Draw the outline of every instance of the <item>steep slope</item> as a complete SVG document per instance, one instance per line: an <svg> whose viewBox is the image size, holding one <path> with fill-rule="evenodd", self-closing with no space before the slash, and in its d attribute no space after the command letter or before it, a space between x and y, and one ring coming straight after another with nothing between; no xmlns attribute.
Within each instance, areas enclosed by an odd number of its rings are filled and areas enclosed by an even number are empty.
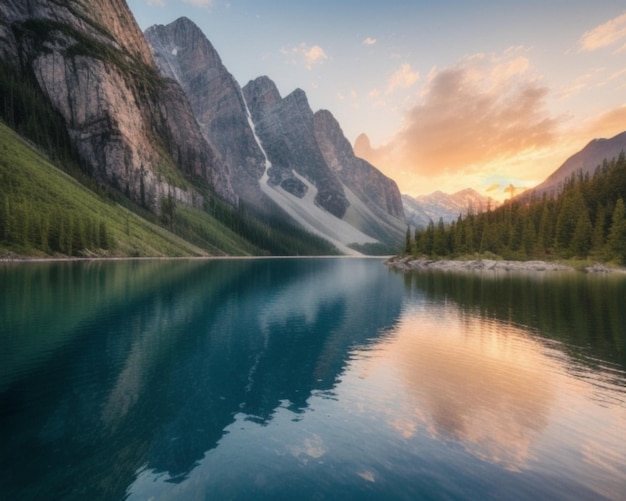
<svg viewBox="0 0 626 501"><path fill-rule="evenodd" d="M314 115L314 128L316 138L326 162L343 184L350 204L343 218L365 233L372 235L384 242L398 241L404 234L406 228L401 197L396 183L384 175L368 162L355 156L354 152L335 117L328 110L319 110Z"/></svg>
<svg viewBox="0 0 626 501"><path fill-rule="evenodd" d="M314 116L304 91L297 89L282 100L274 83L268 77L260 77L248 83L243 89L245 98L249 108L259 137L272 165L268 172L269 182L274 185L279 185L294 196L303 197L307 190L304 182L297 178L297 174L305 178L316 187L317 192L314 199L316 204L337 218L342 219L349 204L341 184L333 174L326 162L315 137Z"/></svg>
<svg viewBox="0 0 626 501"><path fill-rule="evenodd" d="M195 116L205 137L219 151L224 162L231 170L231 180L235 191L246 202L257 207L262 207L262 194L258 182L265 169L265 159L248 121L247 108L239 85L223 64L218 54L199 28L190 20L183 17L166 26L160 25L151 27L145 31L146 38L152 49L155 61L162 74L180 84L188 98Z"/></svg>
<svg viewBox="0 0 626 501"><path fill-rule="evenodd" d="M414 198L408 195L402 195L402 200L407 221L413 228L422 229L427 227L430 221L437 223L440 218L447 224L457 220L460 214L477 213L496 208L498 204L495 200L481 195L473 189L469 188L450 195L439 191L426 195L419 196Z"/></svg>
<svg viewBox="0 0 626 501"><path fill-rule="evenodd" d="M205 137L219 152L232 174L231 183L240 199L262 211L276 211L276 206L280 207L288 219L294 220L308 230L331 241L346 252L352 252L346 244L373 244L380 241L388 243L401 241L404 225L400 195L394 182L384 177L374 167L355 157L339 126L329 112L313 113L304 92L298 89L283 99L272 81L266 77L257 78L242 89L225 67L218 54L199 28L189 19L181 18L165 26L160 25L149 28L145 34L162 75L179 83L187 95Z"/></svg>
<svg viewBox="0 0 626 501"><path fill-rule="evenodd" d="M597 167L602 164L604 160L610 160L617 157L622 153L626 151L626 132L623 132L609 139L594 139L581 150L570 157L552 174L543 182L533 189L521 194L518 198L523 199L528 197L533 194L540 196L545 193L549 195L556 195L561 192L567 179L578 172L593 175Z"/></svg>
<svg viewBox="0 0 626 501"><path fill-rule="evenodd" d="M160 212L162 199L170 195L184 204L201 206L207 193L214 191L222 198L232 203L236 202L227 167L204 139L185 96L177 83L160 77L144 38L124 0L99 0L93 3L82 0L7 0L0 3L0 55L13 71L36 81L40 91L64 120L70 137L88 173L102 184L114 186L134 200L154 212Z"/></svg>
<svg viewBox="0 0 626 501"><path fill-rule="evenodd" d="M103 199L54 166L31 145L0 121L0 186L11 188L0 191L0 254L21 255L67 254L82 255L139 255L162 256L207 255L206 251L187 242L164 229L150 223L110 200ZM91 238L89 228L96 224L96 238ZM238 252L244 252L243 243ZM81 247L79 240L85 241Z"/></svg>

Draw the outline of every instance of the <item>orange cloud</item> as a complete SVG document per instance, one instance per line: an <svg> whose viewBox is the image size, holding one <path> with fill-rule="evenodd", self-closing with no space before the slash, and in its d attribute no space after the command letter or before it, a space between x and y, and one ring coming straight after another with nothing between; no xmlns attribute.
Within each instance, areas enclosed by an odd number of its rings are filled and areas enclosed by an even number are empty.
<svg viewBox="0 0 626 501"><path fill-rule="evenodd" d="M433 71L423 92L421 101L405 114L405 126L389 143L379 148L358 152L376 165L376 162L393 177L402 170L416 175L431 176L470 173L485 165L510 158L521 153L545 148L555 142L559 120L550 116L546 110L547 89L530 73L527 59L511 51L500 57L479 54L465 59L454 67Z"/></svg>
<svg viewBox="0 0 626 501"><path fill-rule="evenodd" d="M582 51L592 51L618 43L626 39L626 12L619 16L606 22L587 32L583 35L580 41L580 47ZM625 46L619 50L624 50Z"/></svg>
<svg viewBox="0 0 626 501"><path fill-rule="evenodd" d="M592 138L609 138L626 130L626 105L609 111L593 119L581 130L580 135L582 140L589 140Z"/></svg>

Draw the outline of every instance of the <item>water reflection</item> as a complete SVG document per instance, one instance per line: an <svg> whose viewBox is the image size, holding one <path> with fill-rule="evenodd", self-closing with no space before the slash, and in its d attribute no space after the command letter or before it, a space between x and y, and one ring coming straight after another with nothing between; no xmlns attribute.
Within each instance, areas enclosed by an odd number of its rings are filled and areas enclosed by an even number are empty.
<svg viewBox="0 0 626 501"><path fill-rule="evenodd" d="M614 362L626 370L626 302L626 276L619 274L614 275L571 273L488 273L482 274L436 272L407 274L404 278L407 290L424 296L432 302L452 301L466 312L527 327L543 337L559 341L571 357L584 363L597 366L600 361Z"/></svg>
<svg viewBox="0 0 626 501"><path fill-rule="evenodd" d="M477 457L517 470L523 467L531 457L531 446L546 425L553 404L554 392L549 367L550 361L542 352L538 343L528 338L527 332L498 322L465 315L452 307L438 307L427 311L408 311L388 342L381 347L386 353L384 358L376 359L376 363L391 363L406 392L407 399L403 413L394 417L392 424L405 437L411 437L420 429L425 429L431 436L445 440L455 440Z"/></svg>
<svg viewBox="0 0 626 501"><path fill-rule="evenodd" d="M624 374L624 281L571 274L564 276L502 276L495 280L482 275L442 274L394 275L377 260L314 259L310 260L142 261L111 263L61 263L29 266L5 265L0 269L0 491L10 499L256 499L337 498L402 499L547 497L553 499L618 499L626 489L626 447L621 436L626 423L626 378Z"/></svg>
<svg viewBox="0 0 626 501"><path fill-rule="evenodd" d="M64 498L123 498L137 471L146 470L166 475L170 482L183 482L206 452L216 447L230 425L242 418L266 425L282 407L302 414L313 392L331 390L345 366L351 348L377 336L380 329L392 325L400 313L403 285L379 264L363 260L239 260L210 262L198 261L97 263L57 263L27 267L8 264L0 271L3 289L0 320L0 406L0 425L5 439L0 447L3 474L0 484L4 493L28 497L47 497L52 493ZM305 447L314 455L319 452L314 438Z"/></svg>

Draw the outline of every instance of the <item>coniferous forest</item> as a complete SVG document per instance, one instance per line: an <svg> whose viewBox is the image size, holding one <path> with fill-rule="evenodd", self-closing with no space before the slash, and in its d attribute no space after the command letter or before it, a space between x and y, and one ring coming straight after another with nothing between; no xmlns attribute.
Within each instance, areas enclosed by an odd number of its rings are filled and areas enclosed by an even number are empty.
<svg viewBox="0 0 626 501"><path fill-rule="evenodd" d="M594 175L584 175L580 172L569 178L559 195L555 197L544 195L537 197L532 195L511 200L496 209L477 214L471 213L446 226L441 218L436 224L432 220L426 229L413 233L408 228L404 253L435 258L455 258L478 254L517 260L540 259L589 259L626 264L626 214L624 202L626 198L626 158L623 152L618 158L607 160L597 167Z"/></svg>

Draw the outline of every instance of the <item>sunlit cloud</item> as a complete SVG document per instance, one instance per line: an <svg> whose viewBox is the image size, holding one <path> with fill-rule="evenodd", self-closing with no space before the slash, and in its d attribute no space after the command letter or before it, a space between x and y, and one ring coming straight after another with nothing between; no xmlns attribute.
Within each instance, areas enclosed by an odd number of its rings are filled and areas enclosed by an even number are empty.
<svg viewBox="0 0 626 501"><path fill-rule="evenodd" d="M626 130L626 105L607 111L598 116L591 119L579 130L575 136L581 142L589 141L592 138L610 138L617 134Z"/></svg>
<svg viewBox="0 0 626 501"><path fill-rule="evenodd" d="M373 38L369 37L368 37L361 43L364 45L370 46L376 44L377 40Z"/></svg>
<svg viewBox="0 0 626 501"><path fill-rule="evenodd" d="M398 89L404 89L409 88L415 84L419 79L420 75L419 72L412 70L410 64L404 62L401 67L392 74L388 81L386 92L388 94L392 93Z"/></svg>
<svg viewBox="0 0 626 501"><path fill-rule="evenodd" d="M551 116L547 110L548 90L533 71L527 58L520 54L521 48L498 55L477 54L463 59L455 66L431 71L425 84L418 94L419 102L407 111L404 118L404 127L385 145L360 153L388 174L403 183L411 176L426 178L441 176L475 175L488 166L504 165L508 159L527 156L555 144L560 119Z"/></svg>
<svg viewBox="0 0 626 501"><path fill-rule="evenodd" d="M583 51L593 51L602 48L614 45L626 40L626 12L619 16L586 32L582 37L580 41L580 49ZM626 44L618 50L626 50Z"/></svg>
<svg viewBox="0 0 626 501"><path fill-rule="evenodd" d="M584 91L599 85L598 82L599 75L603 72L603 68L595 68L579 76L567 87L561 90L558 94L560 98L566 99L574 96Z"/></svg>
<svg viewBox="0 0 626 501"><path fill-rule="evenodd" d="M297 64L303 62L308 70L312 70L315 65L321 64L328 59L328 57L324 50L318 45L309 46L303 43L289 49L283 49L281 53L292 57L292 63Z"/></svg>

